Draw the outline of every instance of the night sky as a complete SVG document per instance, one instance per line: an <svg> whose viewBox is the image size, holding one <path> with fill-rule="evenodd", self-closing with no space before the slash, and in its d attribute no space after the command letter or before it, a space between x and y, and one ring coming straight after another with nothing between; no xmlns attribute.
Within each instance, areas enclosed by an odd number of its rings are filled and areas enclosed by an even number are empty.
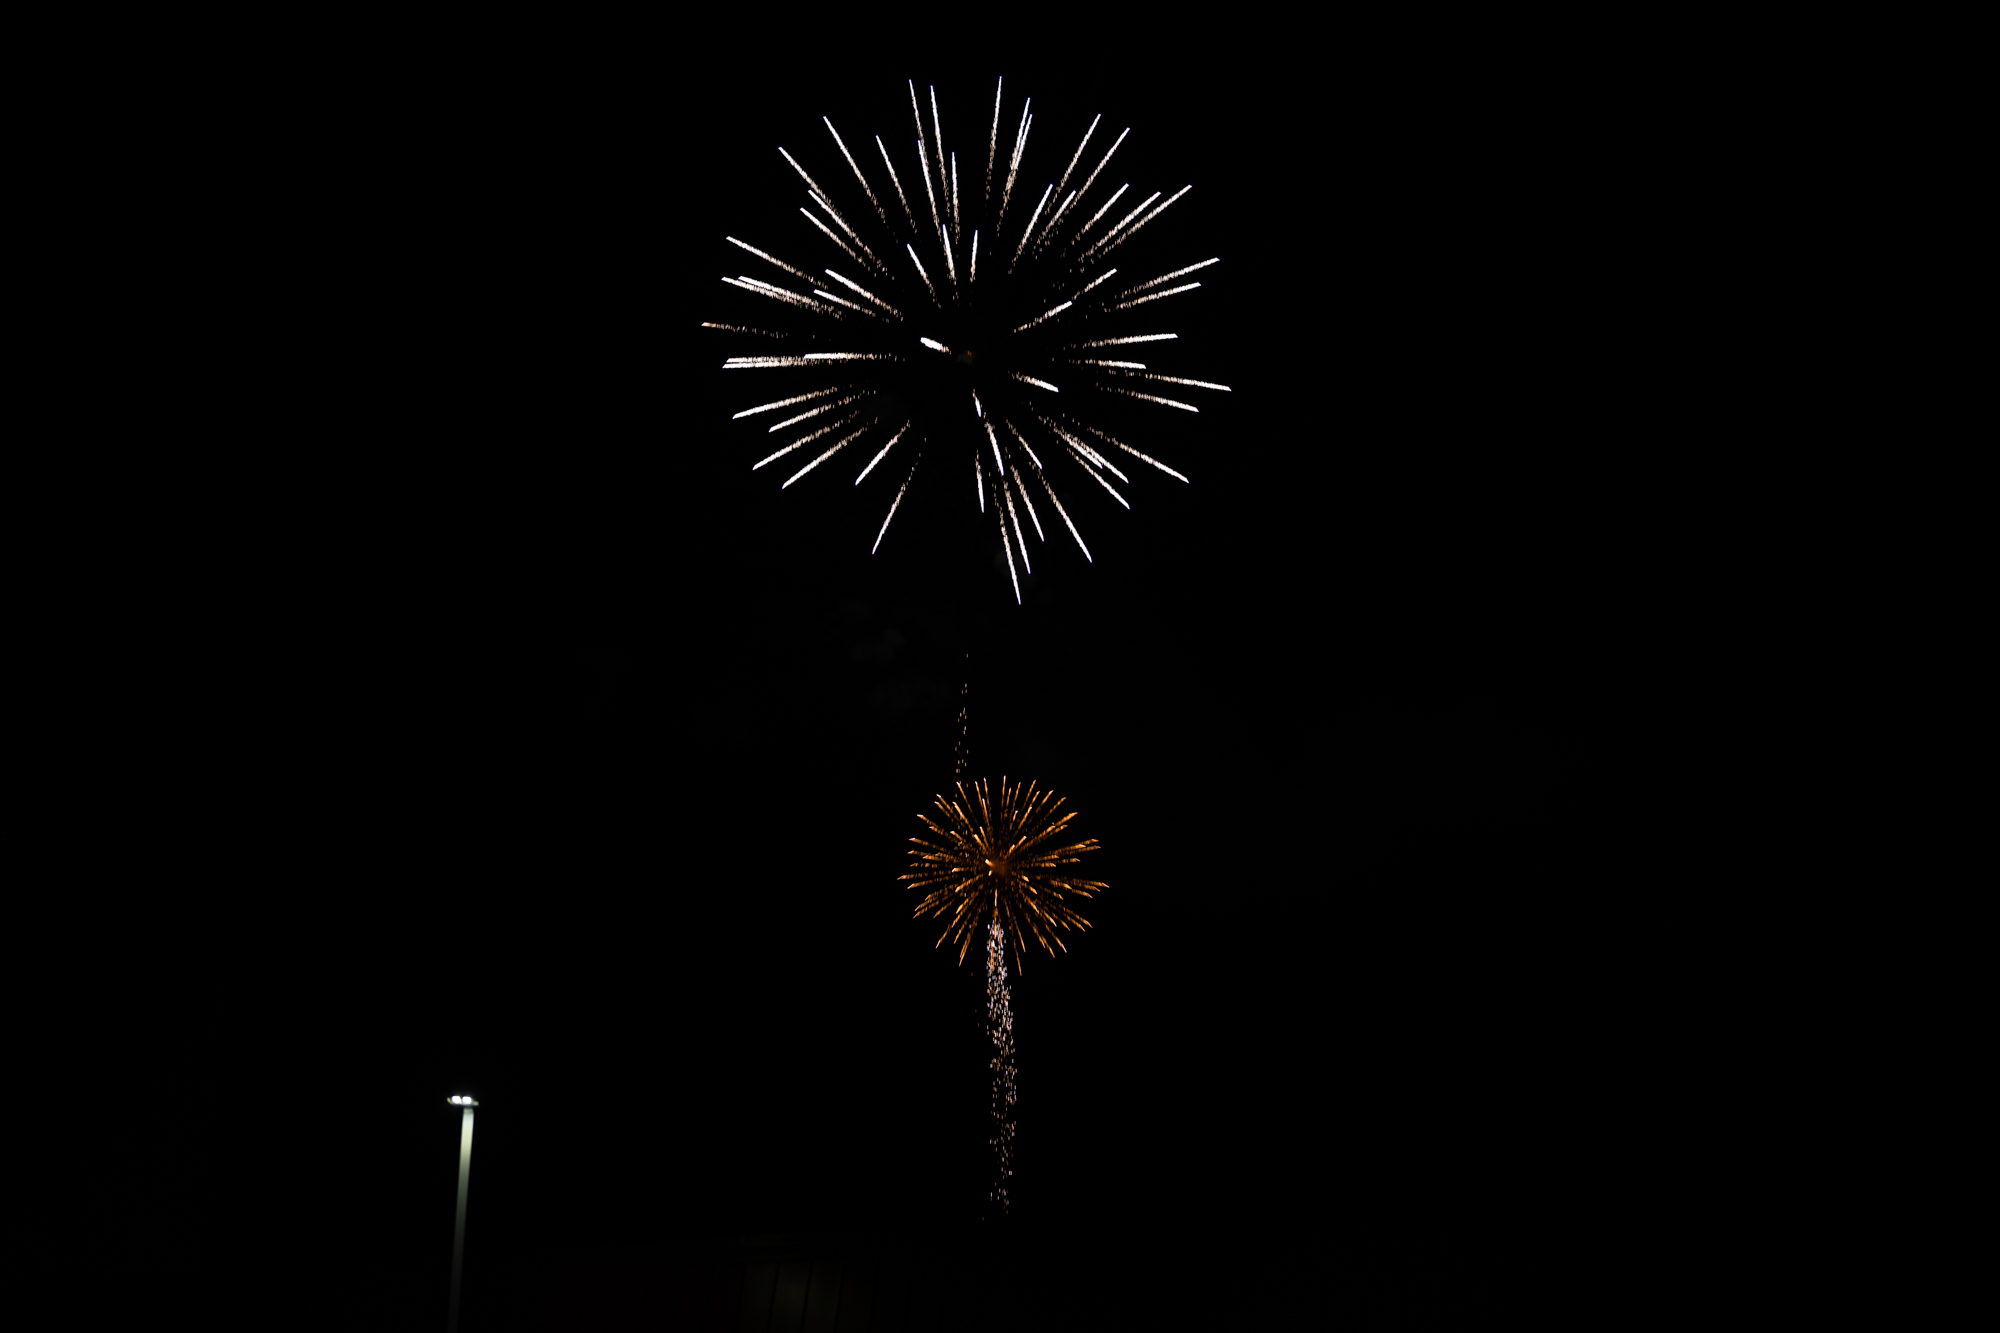
<svg viewBox="0 0 2000 1333"><path fill-rule="evenodd" d="M1659 413L1630 400L1608 310L1622 298L1617 139L1560 61L1489 67L1474 42L1368 35L1275 62L1191 40L1181 59L940 54L818 61L807 42L762 69L689 47L654 65L612 34L496 60L386 62L355 90L354 124L325 129L313 372L274 420L253 548L218 553L242 643L213 684L243 699L240 872L267 885L269 947L231 990L220 1042L275 1085L309 1087L307 1167L274 1168L272 1191L318 1200L289 1286L374 1328L443 1326L461 1093L478 1096L464 1328L533 1328L551 1285L624 1259L782 1233L998 1259L1016 1310L1211 1312L1217 1324L1374 1313L1541 1282L1635 1169L1610 1145L1636 1091L1606 1071L1638 1041L1605 995L1638 926L1607 894L1634 874L1605 824L1628 764L1605 756L1655 726L1632 607L1655 595L1638 538L1667 457ZM818 115L856 142L909 138L905 77L937 86L950 147L984 140L996 73L1038 112L1020 189L1037 195L1095 113L1132 132L1108 179L1191 194L1151 227L1159 270L1220 254L1201 291L1158 304L1179 372L1234 386L1141 440L1194 483L1135 469L1129 514L1078 481L1072 509L1096 562L1052 529L1018 608L968 477L916 492L870 556L893 483L832 467L783 493L731 412L778 395L718 365L753 348L697 328L752 307L716 279L751 269L725 233L823 265L780 143L823 179L846 178ZM1003 1236L984 1226L982 972L939 951L898 880L918 813L947 782L968 652L974 770L1037 779L1066 796L1108 890L1064 958L1033 958L1013 991L1019 1064L1018 1215Z"/></svg>

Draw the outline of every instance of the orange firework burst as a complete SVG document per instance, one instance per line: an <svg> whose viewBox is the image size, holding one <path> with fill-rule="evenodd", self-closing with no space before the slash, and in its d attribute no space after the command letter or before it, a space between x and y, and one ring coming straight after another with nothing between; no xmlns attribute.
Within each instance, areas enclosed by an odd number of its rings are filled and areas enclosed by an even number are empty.
<svg viewBox="0 0 2000 1333"><path fill-rule="evenodd" d="M1108 885L1057 875L1057 868L1077 862L1081 853L1099 849L1095 839L1060 847L1046 845L1075 817L1074 812L1057 815L1062 800L1030 783L1009 785L1003 777L996 798L991 798L985 781L957 786L958 800L937 799L942 822L918 816L940 842L916 836L912 872L900 878L930 892L916 908L915 915L946 916L947 926L938 943L954 938L961 942L961 964L978 927L989 919L1000 923L1015 943L1018 967L1022 942L1031 936L1051 954L1063 946L1057 932L1067 929L1087 929L1090 924L1063 900L1072 896L1088 897Z"/></svg>

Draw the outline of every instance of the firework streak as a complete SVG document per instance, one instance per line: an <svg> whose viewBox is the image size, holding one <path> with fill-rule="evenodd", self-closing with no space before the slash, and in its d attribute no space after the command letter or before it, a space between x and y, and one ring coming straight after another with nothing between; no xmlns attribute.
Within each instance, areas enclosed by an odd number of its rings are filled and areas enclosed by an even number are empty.
<svg viewBox="0 0 2000 1333"><path fill-rule="evenodd" d="M1161 301L1198 290L1200 281L1178 281L1220 260L1182 264L1154 277L1122 271L1110 261L1124 243L1189 191L1152 191L1136 208L1124 203L1130 182L1093 190L1130 130L1122 132L1091 166L1095 118L1071 153L1049 160L1061 173L1036 193L1023 159L1034 118L1024 103L1004 166L1000 165L1003 85L996 86L983 179L976 147L964 162L945 145L938 97L921 98L908 86L912 125L877 141L882 177L874 182L829 118L821 117L831 139L817 155L779 149L806 191L801 245L820 246L845 272L796 255L796 264L732 236L727 240L768 268L724 277L746 309L745 322L709 322L704 327L779 344L767 354L729 357L724 367L778 382L776 399L738 412L738 419L808 402L815 406L757 430L759 440L796 431L775 453L760 449L756 469L829 436L829 442L787 466L781 485L787 488L852 448L858 486L893 449L908 457L902 479L874 545L879 548L925 449L974 452L977 506L994 517L1019 602L1021 571L1032 572L1026 531L1046 541L1033 498L1045 495L1088 562L1088 549L1041 461L1080 470L1129 509L1113 479L1131 485L1087 435L1181 482L1187 476L1099 429L1107 412L1200 411L1198 405L1151 391L1158 384L1229 393L1227 386L1092 352L1096 348L1177 341L1176 334L1143 331ZM1009 213L1018 176L1024 201ZM846 409L835 424L822 415Z"/></svg>
<svg viewBox="0 0 2000 1333"><path fill-rule="evenodd" d="M990 1116L993 1181L989 1197L1003 1216L1009 1211L1013 1164L1014 1117L1016 1100L1013 1028L1005 955L1005 931L997 919L988 924L987 963L987 1022L989 1038L992 1044Z"/></svg>

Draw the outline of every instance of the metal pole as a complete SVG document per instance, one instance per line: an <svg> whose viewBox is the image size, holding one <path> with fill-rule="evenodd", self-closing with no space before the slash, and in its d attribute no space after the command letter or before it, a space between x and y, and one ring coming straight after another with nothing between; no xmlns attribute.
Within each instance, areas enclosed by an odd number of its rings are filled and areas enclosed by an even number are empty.
<svg viewBox="0 0 2000 1333"><path fill-rule="evenodd" d="M467 1104L463 1110L451 1284L448 1333L457 1333L460 1307L460 1293L465 1223L473 1129L474 1107Z"/></svg>

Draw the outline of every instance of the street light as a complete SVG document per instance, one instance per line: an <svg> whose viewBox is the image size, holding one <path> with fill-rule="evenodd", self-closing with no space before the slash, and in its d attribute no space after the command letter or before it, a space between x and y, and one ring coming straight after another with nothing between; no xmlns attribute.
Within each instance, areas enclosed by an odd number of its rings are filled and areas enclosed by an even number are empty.
<svg viewBox="0 0 2000 1333"><path fill-rule="evenodd" d="M467 1195L468 1191L474 1110L478 1103L471 1096L451 1096L448 1103L463 1108L458 1185L452 1266L448 1333L457 1333L460 1304L460 1288Z"/></svg>

